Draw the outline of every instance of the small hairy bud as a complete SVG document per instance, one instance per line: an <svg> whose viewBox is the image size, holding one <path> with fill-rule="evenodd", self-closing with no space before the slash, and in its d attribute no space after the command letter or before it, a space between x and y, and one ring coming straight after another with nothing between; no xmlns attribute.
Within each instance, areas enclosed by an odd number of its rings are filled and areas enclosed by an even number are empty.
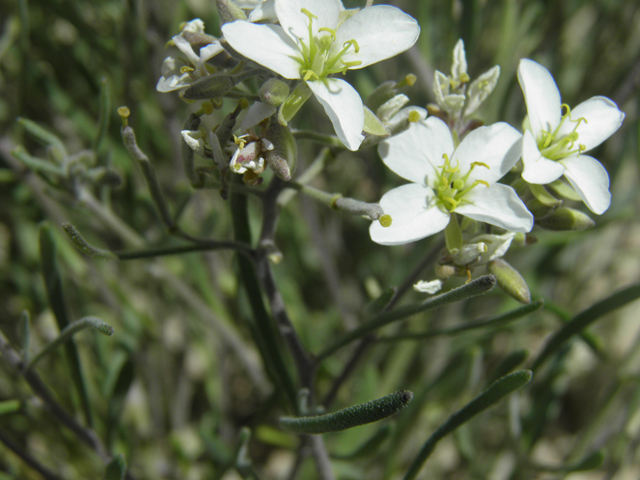
<svg viewBox="0 0 640 480"><path fill-rule="evenodd" d="M531 303L531 297L529 289L524 279L517 270L516 270L504 260L497 258L487 264L487 270L496 277L498 285L509 295L521 303L526 304Z"/></svg>
<svg viewBox="0 0 640 480"><path fill-rule="evenodd" d="M229 23L238 20L247 20L246 14L244 12L238 5L231 0L216 0L216 5L221 24Z"/></svg>
<svg viewBox="0 0 640 480"><path fill-rule="evenodd" d="M273 144L273 149L267 151L265 157L267 163L277 176L284 181L289 181L294 173L296 167L298 151L295 139L289 128L280 124L275 118L272 118L265 137Z"/></svg>
<svg viewBox="0 0 640 480"><path fill-rule="evenodd" d="M260 100L267 105L277 107L281 105L286 100L290 93L290 87L284 82L275 78L271 78L264 83L260 89L259 94Z"/></svg>
<svg viewBox="0 0 640 480"><path fill-rule="evenodd" d="M200 100L220 97L226 93L234 87L235 82L231 77L224 75L211 75L200 78L195 81L186 89L181 94L182 98L193 100Z"/></svg>

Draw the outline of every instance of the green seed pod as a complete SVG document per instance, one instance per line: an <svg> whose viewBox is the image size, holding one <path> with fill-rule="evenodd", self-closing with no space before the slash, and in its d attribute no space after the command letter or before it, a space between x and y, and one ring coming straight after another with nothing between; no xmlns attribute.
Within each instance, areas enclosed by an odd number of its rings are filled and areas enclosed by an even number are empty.
<svg viewBox="0 0 640 480"><path fill-rule="evenodd" d="M247 20L246 14L244 12L240 7L231 0L216 0L216 5L218 12L219 17L221 21L221 25L223 24L232 22L236 20Z"/></svg>
<svg viewBox="0 0 640 480"><path fill-rule="evenodd" d="M320 434L339 431L384 419L396 413L407 405L413 397L413 393L409 391L398 391L392 394L361 404L346 408L330 414L311 417L290 418L286 417L280 419L280 424L288 430L302 434Z"/></svg>
<svg viewBox="0 0 640 480"><path fill-rule="evenodd" d="M588 216L580 211L564 207L561 207L552 212L551 214L539 220L536 218L536 225L548 230L559 231L579 231L591 228L595 225L595 222Z"/></svg>
<svg viewBox="0 0 640 480"><path fill-rule="evenodd" d="M259 94L260 100L264 103L270 106L277 107L281 105L286 100L290 93L290 87L284 82L275 78L271 78L264 83L260 89Z"/></svg>
<svg viewBox="0 0 640 480"><path fill-rule="evenodd" d="M295 171L298 153L295 139L289 128L280 124L275 118L272 118L265 137L273 144L273 149L267 151L265 158L267 163L277 176L284 181L289 181Z"/></svg>
<svg viewBox="0 0 640 480"><path fill-rule="evenodd" d="M529 289L524 279L518 271L501 258L497 258L487 264L487 270L496 277L497 283L505 292L518 301L524 304L531 303L531 297Z"/></svg>
<svg viewBox="0 0 640 480"><path fill-rule="evenodd" d="M209 99L223 96L225 94L234 87L236 83L232 77L225 75L208 75L208 76L200 78L195 81L186 89L182 93L182 97L186 99L199 100Z"/></svg>

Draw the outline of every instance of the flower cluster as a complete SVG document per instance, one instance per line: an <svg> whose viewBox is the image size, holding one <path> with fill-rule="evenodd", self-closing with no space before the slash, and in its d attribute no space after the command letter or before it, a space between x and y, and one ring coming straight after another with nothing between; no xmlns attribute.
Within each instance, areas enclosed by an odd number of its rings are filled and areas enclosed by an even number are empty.
<svg viewBox="0 0 640 480"><path fill-rule="evenodd" d="M384 82L363 102L359 94L341 75L392 57L412 47L421 32L416 20L393 6L379 5L347 10L340 0L216 0L222 23L222 39L205 34L202 20L192 20L169 43L176 51L165 60L157 89L162 92L180 90L185 101L206 100L182 132L187 150L212 159L223 180L228 172L243 174L246 185L261 186L263 173L268 166L281 180L290 181L296 165L297 145L289 124L306 101L314 96L324 109L336 133L327 143L353 150L376 144L384 165L409 182L383 195L370 227L371 239L382 245L401 245L444 231L446 247L438 265L441 277L469 274L473 267L504 268L501 258L512 244L525 244L534 224L549 229L583 229L594 223L584 213L562 206L563 200L582 200L591 211L600 215L610 206L609 177L602 164L584 153L601 144L619 128L625 116L609 98L595 96L572 109L562 103L557 86L548 70L532 60L522 59L517 71L528 113L522 132L502 121L489 126L471 117L495 89L501 70L496 65L473 80L469 74L463 40L455 45L450 75L436 70L433 84L436 103L423 108L407 107L410 99L398 90L416 80L410 75L400 82ZM236 97L246 91L235 87L250 77L262 82L258 97L252 104L245 100L215 129L207 129L200 120L222 106L220 98L235 88ZM201 182L203 171L189 173L194 185Z"/></svg>

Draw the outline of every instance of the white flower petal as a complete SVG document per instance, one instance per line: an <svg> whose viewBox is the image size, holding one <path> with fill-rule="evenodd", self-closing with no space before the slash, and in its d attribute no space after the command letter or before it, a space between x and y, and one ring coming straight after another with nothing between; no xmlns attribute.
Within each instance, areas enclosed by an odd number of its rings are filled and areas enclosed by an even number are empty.
<svg viewBox="0 0 640 480"><path fill-rule="evenodd" d="M392 57L409 49L416 41L420 32L420 28L415 19L395 7L384 5L379 5L362 9L343 23L337 32L337 38L331 48L331 55L342 50L344 42L355 39L359 47L358 54L352 49L341 58L344 62L361 61L361 64L349 68L360 69L372 64Z"/></svg>
<svg viewBox="0 0 640 480"><path fill-rule="evenodd" d="M524 132L523 141L523 147L522 156L524 168L522 174L523 179L527 182L533 184L547 184L556 180L562 176L565 170L564 166L560 163L543 157L539 150L531 132L528 130Z"/></svg>
<svg viewBox="0 0 640 480"><path fill-rule="evenodd" d="M282 27L288 36L297 42L301 39L308 47L309 43L309 17L301 11L303 8L307 10L317 17L313 19L312 26L314 36L318 36L318 32L319 28L327 28L334 29L337 27L341 4L340 0L289 0L283 1L277 0L275 6L277 17ZM326 35L327 33L321 33L319 35Z"/></svg>
<svg viewBox="0 0 640 480"><path fill-rule="evenodd" d="M516 163L520 157L522 148L520 141L522 135L514 128L502 121L489 126L480 127L470 132L462 141L451 158L453 166L458 160L461 175L465 175L473 162L482 162L491 168L480 166L474 167L466 183L470 184L478 179L494 183L505 175Z"/></svg>
<svg viewBox="0 0 640 480"><path fill-rule="evenodd" d="M398 175L410 181L421 184L427 184L426 176L433 182L436 180L437 167L444 164L443 154L451 155L454 148L453 140L449 129L444 122L434 117L430 117L425 121L414 124L406 131L382 142L378 149L379 154L386 165ZM430 186L435 186L434 182Z"/></svg>
<svg viewBox="0 0 640 480"><path fill-rule="evenodd" d="M391 118L385 125L392 131L396 128L398 124L405 122L411 112L417 112L419 116L419 123L425 121L428 115L426 109L420 107L410 106L402 109Z"/></svg>
<svg viewBox="0 0 640 480"><path fill-rule="evenodd" d="M241 127L241 132L245 132L249 128L255 125L274 114L277 110L275 107L267 105L261 102L256 101L252 104L242 122Z"/></svg>
<svg viewBox="0 0 640 480"><path fill-rule="evenodd" d="M199 66L205 63L205 62L224 50L218 41L216 41L199 49Z"/></svg>
<svg viewBox="0 0 640 480"><path fill-rule="evenodd" d="M180 35L177 35L172 38L176 46L188 59L190 63L194 66L198 65L199 60L199 56L194 52L192 47L190 43Z"/></svg>
<svg viewBox="0 0 640 480"><path fill-rule="evenodd" d="M452 73L452 77L456 80L460 80L461 75L467 73L467 66L466 55L463 40L459 39L454 48L453 52Z"/></svg>
<svg viewBox="0 0 640 480"><path fill-rule="evenodd" d="M455 212L479 221L485 222L515 232L529 232L533 225L533 217L512 187L497 183L488 188L480 184L465 196L465 203L456 208Z"/></svg>
<svg viewBox="0 0 640 480"><path fill-rule="evenodd" d="M432 203L433 191L428 187L417 184L410 184L401 186L386 193L379 202L386 214L391 216L392 222L389 227L382 227L378 221L373 222L370 228L371 239L377 243L385 245L400 245L418 240L442 231L449 224L450 214L441 210Z"/></svg>
<svg viewBox="0 0 640 480"><path fill-rule="evenodd" d="M581 121L577 130L579 137L576 144L581 144L585 146L587 151L599 145L612 135L621 125L625 115L618 108L616 104L606 97L598 96L583 102L571 110L571 120L567 119L558 130L558 137L566 135L573 131L576 125L575 122L580 118L585 118L587 122Z"/></svg>
<svg viewBox="0 0 640 480"><path fill-rule="evenodd" d="M553 132L559 123L561 115L561 103L560 94L553 78L547 69L541 65L529 59L521 59L518 69L518 77L526 102L530 124L536 138L542 130Z"/></svg>
<svg viewBox="0 0 640 480"><path fill-rule="evenodd" d="M249 59L289 79L300 79L300 65L296 59L300 57L300 51L296 43L291 40L280 26L272 25L258 25L245 21L240 20L224 24L221 29L225 39L234 50Z"/></svg>
<svg viewBox="0 0 640 480"><path fill-rule="evenodd" d="M156 91L164 93L174 91L183 88L187 86L191 83L191 79L188 74L184 74L181 76L173 75L166 78L163 76L160 78L156 86Z"/></svg>
<svg viewBox="0 0 640 480"><path fill-rule="evenodd" d="M328 78L321 81L308 81L308 85L318 100L323 106L333 125L337 135L347 148L353 151L358 149L364 138L362 132L364 125L364 110L362 101L358 93L350 84L343 80L334 78Z"/></svg>
<svg viewBox="0 0 640 480"><path fill-rule="evenodd" d="M256 22L262 20L277 21L277 15L275 9L275 4L274 0L266 0L255 7L247 19L251 22Z"/></svg>
<svg viewBox="0 0 640 480"><path fill-rule="evenodd" d="M560 161L566 168L564 174L574 188L591 211L597 214L602 214L609 208L611 200L611 195L609 191L609 177L607 172L598 160L590 156L582 155L566 158Z"/></svg>
<svg viewBox="0 0 640 480"><path fill-rule="evenodd" d="M201 19L197 18L187 22L187 23L182 30L181 33L187 32L194 33L204 33L204 27L205 29L204 23Z"/></svg>

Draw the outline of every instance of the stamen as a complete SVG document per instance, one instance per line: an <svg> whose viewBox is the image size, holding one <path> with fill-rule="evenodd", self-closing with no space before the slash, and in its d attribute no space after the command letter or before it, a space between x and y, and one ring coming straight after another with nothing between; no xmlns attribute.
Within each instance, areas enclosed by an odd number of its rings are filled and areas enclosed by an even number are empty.
<svg viewBox="0 0 640 480"><path fill-rule="evenodd" d="M330 34L332 41L335 41L337 37L336 35L336 31L327 27L323 27L319 29L318 32L327 32Z"/></svg>

